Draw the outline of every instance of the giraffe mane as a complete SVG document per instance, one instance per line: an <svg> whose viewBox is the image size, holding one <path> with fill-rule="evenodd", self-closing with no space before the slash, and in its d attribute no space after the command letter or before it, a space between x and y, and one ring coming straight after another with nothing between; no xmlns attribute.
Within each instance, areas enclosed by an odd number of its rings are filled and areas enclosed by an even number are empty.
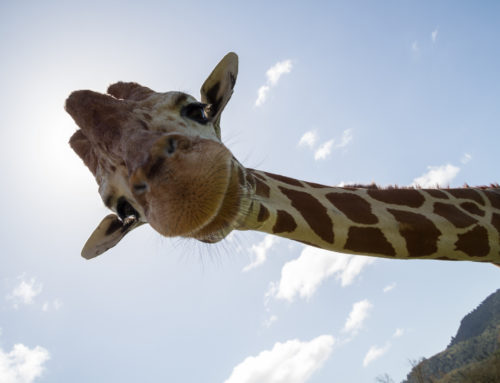
<svg viewBox="0 0 500 383"><path fill-rule="evenodd" d="M402 186L396 184L392 185L388 185L384 186L373 183L369 184L349 184L341 186L342 188L349 189L364 189L387 190L400 189L413 190L428 189L445 190L454 189L450 186L442 187L438 186L434 188L424 187L420 185L414 185L406 186L402 185ZM464 183L461 188L466 189L477 189L484 190L494 188L500 188L500 184L496 183L491 183L488 185L484 185L472 186L466 183Z"/></svg>

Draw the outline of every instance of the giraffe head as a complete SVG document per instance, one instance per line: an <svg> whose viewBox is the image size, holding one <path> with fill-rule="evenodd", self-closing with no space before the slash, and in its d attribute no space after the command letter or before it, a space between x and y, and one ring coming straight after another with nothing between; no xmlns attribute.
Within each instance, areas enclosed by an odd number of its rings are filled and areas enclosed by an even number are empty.
<svg viewBox="0 0 500 383"><path fill-rule="evenodd" d="M232 223L237 219L242 193L240 184L242 167L222 143L219 124L222 111L232 95L238 69L238 59L235 53L229 53L219 63L201 87L201 103L190 95L180 92L159 93L135 83L117 83L110 86L106 95L86 90L73 92L66 101L66 111L72 116L79 128L70 139L71 146L94 175L99 186L99 192L104 204L114 212L104 218L89 238L82 251L84 258L95 257L115 245L129 232L142 224L147 223L164 236L181 236L194 238L206 242L217 242L226 236L233 228Z"/></svg>

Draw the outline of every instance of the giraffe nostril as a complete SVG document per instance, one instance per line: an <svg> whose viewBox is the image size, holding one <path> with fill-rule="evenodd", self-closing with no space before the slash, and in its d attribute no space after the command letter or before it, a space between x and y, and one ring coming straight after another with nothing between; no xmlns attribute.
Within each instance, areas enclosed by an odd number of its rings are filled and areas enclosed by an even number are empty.
<svg viewBox="0 0 500 383"><path fill-rule="evenodd" d="M148 191L149 190L149 186L145 181L141 181L143 182L140 182L133 184L133 190L135 194L139 195L144 193Z"/></svg>
<svg viewBox="0 0 500 383"><path fill-rule="evenodd" d="M171 137L167 139L165 150L165 153L169 156L173 155L177 148L178 144L176 139Z"/></svg>

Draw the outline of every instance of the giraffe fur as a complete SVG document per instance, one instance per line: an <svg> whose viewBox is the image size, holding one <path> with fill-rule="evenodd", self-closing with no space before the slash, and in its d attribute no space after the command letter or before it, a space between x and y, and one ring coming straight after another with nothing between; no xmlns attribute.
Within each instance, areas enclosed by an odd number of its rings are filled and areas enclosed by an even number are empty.
<svg viewBox="0 0 500 383"><path fill-rule="evenodd" d="M247 169L256 179L254 199L256 205L245 224L253 229L289 238L322 248L342 252L371 255L388 258L411 259L473 260L487 262L496 262L500 253L499 226L500 188L435 189L399 188L330 187L292 179L252 169Z"/></svg>
<svg viewBox="0 0 500 383"><path fill-rule="evenodd" d="M487 187L467 187L455 189L385 188L359 186L330 187L244 167L221 141L221 115L233 92L238 71L238 57L230 52L218 64L201 87L201 102L186 93L172 92L159 93L136 83L119 82L110 86L105 94L84 90L73 92L66 101L66 110L72 116L79 128L70 139L70 145L95 177L103 203L114 213L105 217L90 236L82 251L83 256L89 259L101 254L118 243L126 234L146 223L162 235L169 237L181 236L211 243L219 242L234 230L258 230L334 251L397 259L467 260L500 264L500 188L497 183Z"/></svg>

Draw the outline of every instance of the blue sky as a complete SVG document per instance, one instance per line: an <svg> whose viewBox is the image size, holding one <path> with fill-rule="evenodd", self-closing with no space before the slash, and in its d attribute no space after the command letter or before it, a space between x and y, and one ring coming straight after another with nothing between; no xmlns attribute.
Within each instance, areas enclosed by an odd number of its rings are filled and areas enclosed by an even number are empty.
<svg viewBox="0 0 500 383"><path fill-rule="evenodd" d="M67 2L3 1L0 5L0 112L3 217L0 277L0 381L5 382L272 382L374 382L376 377L386 372L399 382L411 368L407 360L429 356L445 348L463 316L500 285L499 269L490 265L425 261L389 261L316 251L294 242L250 232L236 233L219 245L210 246L192 241L162 238L149 227L141 226L105 255L87 262L78 255L88 235L106 213L93 178L66 142L77 127L63 109L65 97L78 88L104 92L108 85L119 80L139 82L158 91L181 90L199 97L199 88L216 63L230 50L238 53L241 65L235 92L222 117L222 138L238 159L247 166L325 184L358 183L472 185L500 182L498 144L500 137L500 49L498 44L500 4L489 0L480 3L451 1L321 2L285 2L109 1Z"/></svg>

